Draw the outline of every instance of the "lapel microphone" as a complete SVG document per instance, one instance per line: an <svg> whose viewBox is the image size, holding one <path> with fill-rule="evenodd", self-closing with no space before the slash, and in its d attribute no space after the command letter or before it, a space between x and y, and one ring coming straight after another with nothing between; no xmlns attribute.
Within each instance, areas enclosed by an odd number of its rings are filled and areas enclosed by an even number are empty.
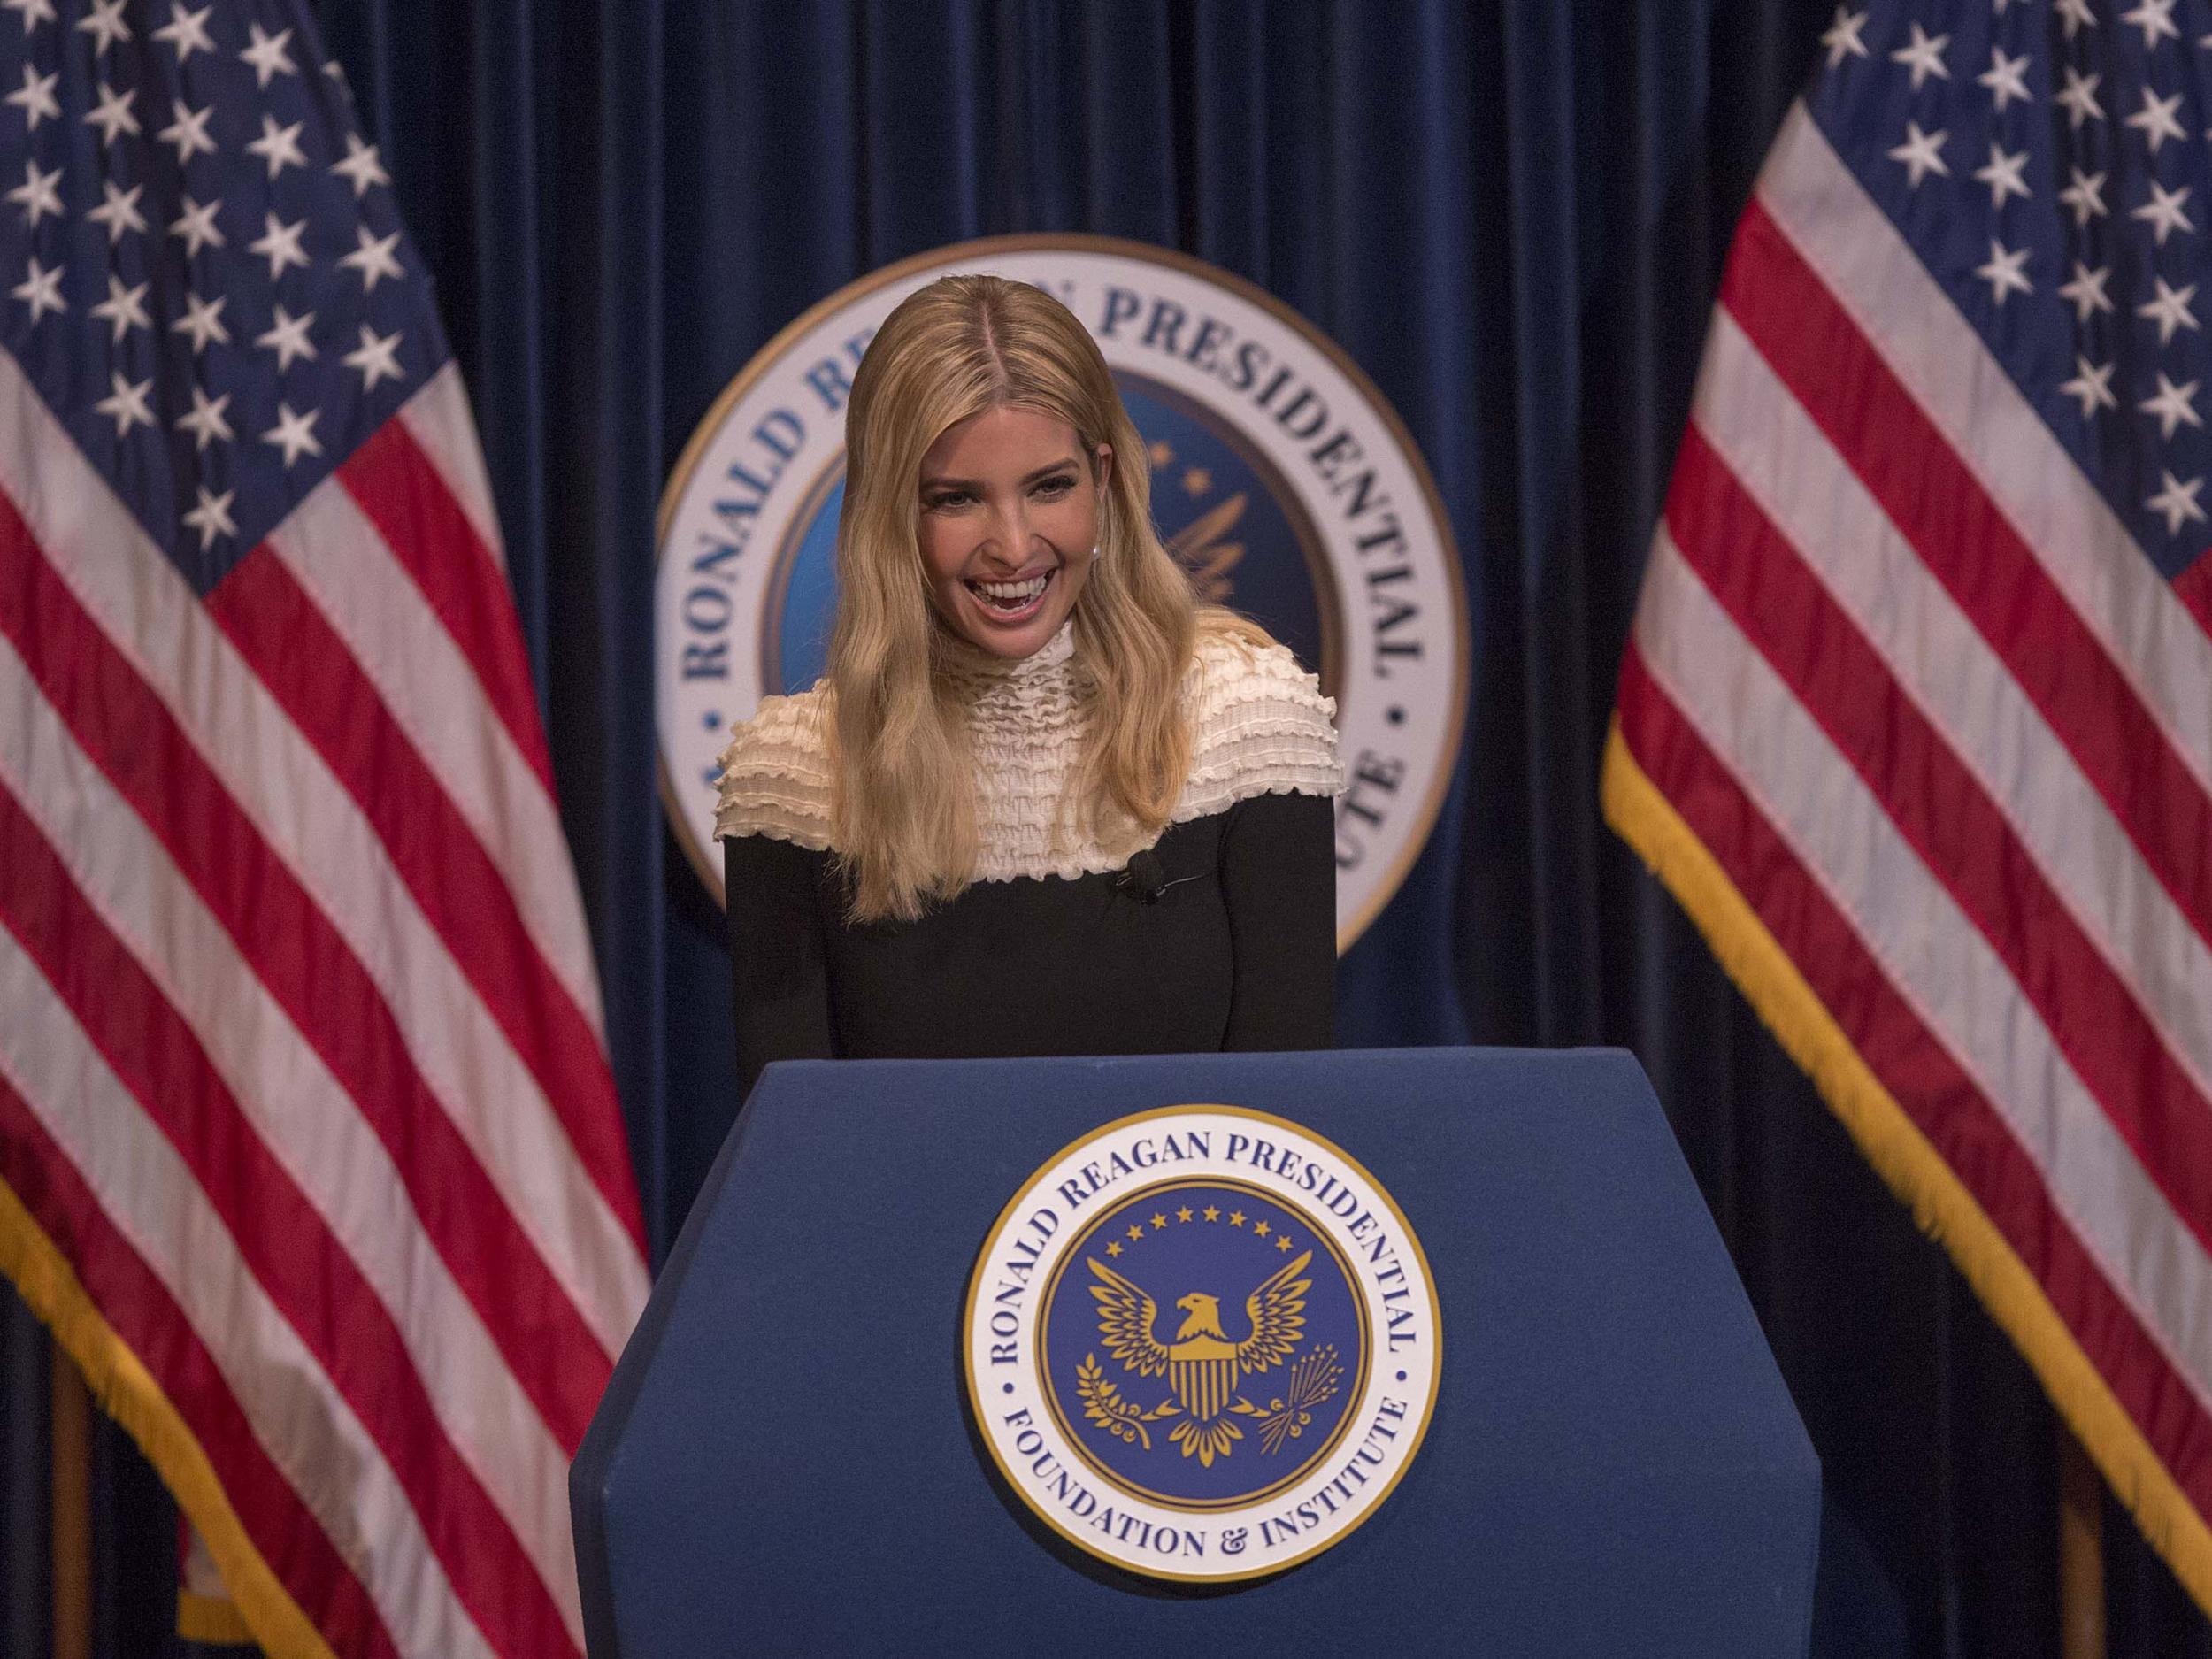
<svg viewBox="0 0 2212 1659"><path fill-rule="evenodd" d="M1154 903L1169 885L1164 867L1155 852L1148 849L1133 855L1117 885L1132 894L1140 903Z"/></svg>

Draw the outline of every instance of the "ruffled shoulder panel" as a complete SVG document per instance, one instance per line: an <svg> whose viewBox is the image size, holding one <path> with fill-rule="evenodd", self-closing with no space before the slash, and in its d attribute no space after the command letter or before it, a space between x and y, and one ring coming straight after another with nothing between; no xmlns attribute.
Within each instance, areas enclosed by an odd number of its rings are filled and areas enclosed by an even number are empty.
<svg viewBox="0 0 2212 1659"><path fill-rule="evenodd" d="M1213 815L1244 799L1270 793L1297 793L1335 796L1341 789L1333 700L1322 695L1316 677L1302 668L1290 650L1277 642L1257 647L1233 635L1202 634L1185 687L1193 740L1191 771L1173 816L1177 822Z"/></svg>
<svg viewBox="0 0 2212 1659"><path fill-rule="evenodd" d="M1234 636L1203 634L1179 690L1192 733L1192 765L1171 818L1180 823L1224 811L1241 800L1273 792L1335 796L1341 789L1333 700L1321 695L1317 680L1279 643L1256 647ZM1064 845L1056 809L1079 747L1079 703L1071 680L1061 673L1035 685L1014 684L977 706L973 733L981 846L975 879L1078 874L1118 867L1122 856L1085 837L1080 846ZM833 777L829 745L828 682L820 680L807 693L764 698L752 719L735 728L722 755L716 835L725 838L760 833L818 851L830 849Z"/></svg>
<svg viewBox="0 0 2212 1659"><path fill-rule="evenodd" d="M819 681L806 693L764 697L752 718L734 728L719 760L722 768L715 832L718 839L760 833L818 851L830 847L833 775L826 733L828 682Z"/></svg>

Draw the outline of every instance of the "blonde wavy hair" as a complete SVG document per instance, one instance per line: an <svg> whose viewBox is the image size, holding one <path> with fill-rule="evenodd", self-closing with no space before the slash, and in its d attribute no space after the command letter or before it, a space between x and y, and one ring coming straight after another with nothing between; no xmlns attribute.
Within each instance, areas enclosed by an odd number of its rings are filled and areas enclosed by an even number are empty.
<svg viewBox="0 0 2212 1659"><path fill-rule="evenodd" d="M1098 550L1072 610L1074 665L1091 702L1083 749L1061 808L1062 823L1132 852L1164 829L1189 770L1191 737L1177 692L1202 628L1261 642L1268 636L1231 611L1198 605L1188 580L1164 547L1151 520L1146 453L1094 339L1070 311L1038 288L987 274L940 278L900 303L876 334L855 374L847 416L847 480L837 552L840 598L828 657L834 758L833 833L855 920L910 919L965 889L977 856L977 818L963 691L942 670L956 643L933 611L919 543L919 473L926 451L953 425L996 407L1019 405L1067 422L1097 475L1100 444L1112 451L1099 505Z"/></svg>

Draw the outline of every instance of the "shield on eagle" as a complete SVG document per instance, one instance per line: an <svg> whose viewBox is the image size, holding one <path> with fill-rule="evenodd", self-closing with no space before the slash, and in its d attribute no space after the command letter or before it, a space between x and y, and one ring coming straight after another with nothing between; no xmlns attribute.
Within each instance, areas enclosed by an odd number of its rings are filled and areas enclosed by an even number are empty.
<svg viewBox="0 0 2212 1659"><path fill-rule="evenodd" d="M1153 1333L1158 1309L1152 1296L1130 1279L1091 1256L1087 1264L1097 1281L1089 1291L1098 1304L1101 1342L1126 1371L1141 1378L1165 1375L1172 1398L1171 1411L1155 1408L1144 1419L1179 1415L1167 1437L1208 1469L1244 1435L1229 1416L1240 1402L1251 1412L1240 1387L1245 1378L1269 1371L1289 1357L1303 1340L1310 1249L1271 1273L1245 1300L1248 1335L1233 1340L1225 1334L1218 1297L1199 1290L1187 1293L1174 1305L1186 1315L1172 1341L1163 1345Z"/></svg>

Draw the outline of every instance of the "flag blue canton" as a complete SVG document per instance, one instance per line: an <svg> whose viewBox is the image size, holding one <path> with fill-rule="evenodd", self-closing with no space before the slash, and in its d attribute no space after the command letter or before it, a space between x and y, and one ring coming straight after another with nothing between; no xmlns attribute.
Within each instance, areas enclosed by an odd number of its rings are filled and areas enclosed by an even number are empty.
<svg viewBox="0 0 2212 1659"><path fill-rule="evenodd" d="M1924 0L1840 7L1824 39L1825 67L1808 102L1813 119L2162 573L2172 580L2212 546L2206 485L2212 462L2201 396L2208 373L2207 217L2212 207L2207 126L2212 118L2212 0Z"/></svg>
<svg viewBox="0 0 2212 1659"><path fill-rule="evenodd" d="M447 352L421 262L403 234L379 155L358 134L349 96L301 5L233 0L0 0L0 290L4 290L4 340L46 403L154 540L204 594L442 365Z"/></svg>

